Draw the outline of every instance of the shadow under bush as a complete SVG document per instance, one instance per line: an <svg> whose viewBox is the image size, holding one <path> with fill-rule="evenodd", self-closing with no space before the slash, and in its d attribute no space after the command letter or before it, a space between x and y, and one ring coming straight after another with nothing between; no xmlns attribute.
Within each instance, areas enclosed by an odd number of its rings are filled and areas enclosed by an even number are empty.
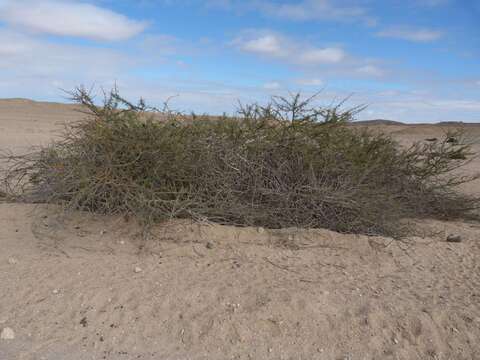
<svg viewBox="0 0 480 360"><path fill-rule="evenodd" d="M463 144L459 134L447 134L443 139L402 148L388 136L346 125L361 108L342 111L339 106L328 108L310 108L311 99L302 100L297 94L290 99L275 98L266 106L252 105L242 107L237 118L188 117L166 111L156 116L141 102L136 106L121 98L115 90L109 94L102 106L97 108L86 90L77 89L73 94L76 101L85 106L88 116L85 120L67 127L61 139L28 155L3 157L10 165L3 176L9 193L24 201L62 204L69 209L80 209L106 214L119 214L133 216L146 226L170 218L190 218L242 226L327 228L335 231L383 235L398 237L406 233L401 218L423 217L456 218L468 216L478 205L478 200L458 192L455 187L473 178L455 175L453 171L471 159L470 146ZM453 135L457 141L450 141Z"/></svg>

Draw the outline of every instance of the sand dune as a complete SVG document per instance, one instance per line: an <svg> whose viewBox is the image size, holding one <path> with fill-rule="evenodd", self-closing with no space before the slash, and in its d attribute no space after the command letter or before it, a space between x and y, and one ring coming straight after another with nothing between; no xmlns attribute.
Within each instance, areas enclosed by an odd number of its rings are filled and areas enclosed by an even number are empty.
<svg viewBox="0 0 480 360"><path fill-rule="evenodd" d="M31 146L45 144L49 142L56 133L61 130L64 123L82 119L84 115L78 112L78 107L74 105L70 105L54 103L35 102L35 101L23 99L4 99L0 101L0 146L18 150L27 148Z"/></svg>
<svg viewBox="0 0 480 360"><path fill-rule="evenodd" d="M10 327L15 333L14 340L0 340L0 359L196 359L479 359L480 352L480 223L426 221L417 224L420 236L400 242L385 238L347 235L324 230L264 230L175 221L154 229L155 238L144 242L137 227L123 219L78 213L60 221L55 207L0 203L0 329ZM8 147L18 151L50 141L63 122L82 118L70 105L37 103L23 100L1 100L0 105L0 148ZM441 135L446 126L395 124L387 131L404 143ZM462 243L446 243L447 234L461 235ZM463 190L480 195L480 185L477 181ZM470 126L469 136L480 137L480 126ZM474 160L466 171L480 171L480 163Z"/></svg>

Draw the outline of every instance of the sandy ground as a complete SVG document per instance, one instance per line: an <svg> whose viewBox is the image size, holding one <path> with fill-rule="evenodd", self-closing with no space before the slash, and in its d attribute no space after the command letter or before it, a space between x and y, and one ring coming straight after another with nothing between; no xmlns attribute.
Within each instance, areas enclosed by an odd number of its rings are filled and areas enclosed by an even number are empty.
<svg viewBox="0 0 480 360"><path fill-rule="evenodd" d="M47 144L63 128L63 124L83 119L84 115L78 111L78 106L71 105L52 103L37 102L25 99L0 99L0 148L7 148L13 150L23 150L32 146Z"/></svg>
<svg viewBox="0 0 480 360"><path fill-rule="evenodd" d="M418 236L401 242L386 238L346 235L324 230L266 230L259 228L241 228L176 221L154 229L155 238L144 242L136 225L121 219L79 213L61 220L55 207L0 203L0 330L10 328L16 333L13 340L0 340L0 359L62 360L67 359L206 359L480 359L480 223L425 221L418 224ZM35 103L23 100L0 101L0 146L20 151L30 146L50 141L62 122L79 118L71 106ZM407 126L392 125L384 129L405 142L436 136L445 130L437 126ZM462 243L446 243L449 233L462 236ZM470 185L463 190L480 195L480 183ZM468 133L473 137L480 136L480 126L471 126ZM474 160L466 171L480 170L480 163Z"/></svg>

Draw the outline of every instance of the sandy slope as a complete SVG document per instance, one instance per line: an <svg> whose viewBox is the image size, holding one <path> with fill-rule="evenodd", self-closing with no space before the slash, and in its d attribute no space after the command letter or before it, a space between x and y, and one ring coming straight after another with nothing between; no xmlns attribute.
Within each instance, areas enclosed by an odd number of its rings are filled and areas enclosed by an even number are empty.
<svg viewBox="0 0 480 360"><path fill-rule="evenodd" d="M84 115L76 111L78 106L53 103L35 102L30 100L22 99L0 99L0 147L4 149L7 145L9 149L24 149L34 145L46 144L51 140L55 133L61 130L64 123L82 119Z"/></svg>
<svg viewBox="0 0 480 360"><path fill-rule="evenodd" d="M420 236L403 242L393 242L389 239L339 234L324 230L300 230L266 231L262 229L238 228L176 221L155 230L156 239L142 242L138 228L122 219L99 217L79 213L59 223L55 209L22 204L0 204L0 329L10 326L16 333L15 340L0 340L0 359L243 359L480 359L480 223L428 221L418 225ZM0 102L0 147L13 147L18 151L29 145L49 141L57 123L77 117L67 105L39 104L16 100ZM388 130L403 141L433 136L443 130L432 126L393 126ZM445 243L446 234L461 234L463 243ZM464 190L480 194L480 187L476 182ZM480 170L480 163L472 162L469 171ZM471 134L480 134L480 127L472 127Z"/></svg>

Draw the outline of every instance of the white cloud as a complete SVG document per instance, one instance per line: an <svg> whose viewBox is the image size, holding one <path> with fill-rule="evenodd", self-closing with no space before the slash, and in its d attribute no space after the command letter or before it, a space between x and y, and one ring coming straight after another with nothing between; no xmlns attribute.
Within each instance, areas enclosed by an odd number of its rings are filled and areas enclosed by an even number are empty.
<svg viewBox="0 0 480 360"><path fill-rule="evenodd" d="M328 0L308 0L295 4L282 4L271 2L264 2L264 9L268 12L279 17L295 20L330 19L337 19L344 20L352 18L362 17L366 15L366 9L358 6L343 6Z"/></svg>
<svg viewBox="0 0 480 360"><path fill-rule="evenodd" d="M401 93L401 92L397 90L385 90L377 93L378 96L383 97L396 97L402 94Z"/></svg>
<svg viewBox="0 0 480 360"><path fill-rule="evenodd" d="M144 49L141 43L132 48L116 50L96 46L76 45L55 42L46 38L9 30L0 29L0 98L19 97L52 101L65 101L65 95L61 89L70 90L83 83L88 87L95 85L97 90L101 87L108 89L116 84L126 98L134 100L144 96L151 105L162 106L163 102L171 96L180 94L180 98L175 98L172 103L172 108L187 112L191 110L212 112L233 111L238 98L247 103L268 98L268 91L260 87L237 88L217 83L190 79L186 81L181 75L157 78L142 74L136 70L160 71L165 58L157 57L152 63L152 56L144 56L151 48ZM167 56L170 56L169 43L167 40ZM157 52L163 53L161 46L156 46ZM176 59L172 58L170 65L174 65ZM163 40L154 44L166 44Z"/></svg>
<svg viewBox="0 0 480 360"><path fill-rule="evenodd" d="M139 65L140 60L136 57L131 57L124 52L96 47L62 44L58 44L45 40L6 30L0 30L0 78L5 86L0 89L0 97L6 97L19 96L37 98L44 98L52 93L61 97L61 92L58 88L70 89L82 83L89 85L96 83L112 83L125 73Z"/></svg>
<svg viewBox="0 0 480 360"><path fill-rule="evenodd" d="M246 41L241 45L241 49L245 51L263 55L278 57L286 55L283 48L281 43L282 41L280 38L271 34L262 36Z"/></svg>
<svg viewBox="0 0 480 360"><path fill-rule="evenodd" d="M295 82L298 84L302 86L324 86L324 81L320 79L316 78L310 78L308 79L299 79Z"/></svg>
<svg viewBox="0 0 480 360"><path fill-rule="evenodd" d="M377 33L377 36L382 37L393 38L411 41L416 42L431 42L439 39L443 36L443 32L436 30L424 28L412 28L404 26L399 26L395 27L391 27Z"/></svg>
<svg viewBox="0 0 480 360"><path fill-rule="evenodd" d="M455 110L480 111L480 101L470 100L435 100L431 102L431 106L437 107L441 109Z"/></svg>
<svg viewBox="0 0 480 360"><path fill-rule="evenodd" d="M346 54L343 49L337 48L319 48L321 49L315 48L317 49L312 49L306 50L299 55L300 62L307 64L335 63L338 63L342 61L346 58Z"/></svg>
<svg viewBox="0 0 480 360"><path fill-rule="evenodd" d="M363 65L365 66L358 67L356 70L357 74L364 75L376 77L380 77L385 75L385 71L377 66L373 65Z"/></svg>
<svg viewBox="0 0 480 360"><path fill-rule="evenodd" d="M290 3L268 0L207 0L208 5L230 10L251 11L259 12L266 16L284 19L294 21L314 21L312 20L351 22L358 21L365 23L366 25L373 26L376 24L376 19L370 15L366 7L358 5L358 1L352 0L345 0L341 1L335 0L305 0L294 3Z"/></svg>
<svg viewBox="0 0 480 360"><path fill-rule="evenodd" d="M284 80L280 79L257 86L237 86L173 76L167 79L140 75L132 70L151 65L140 50L130 55L125 52L86 46L59 44L43 39L0 29L0 52L5 49L0 57L0 97L25 97L55 101L64 100L60 88L70 89L79 84L103 86L108 89L115 80L125 98L134 100L141 96L153 105L159 105L170 96L180 94L170 103L173 109L221 114L224 111L232 113L239 98L243 103L266 102L272 92L288 95L287 90L290 85L303 85L305 97L312 94L323 84L319 76L329 76L330 70L323 74L317 69L290 84ZM361 118L383 118L408 122L467 121L479 121L480 103L477 99L458 96L437 96L433 93L417 91L386 91L374 93L358 88L348 105L364 104L368 102L371 113L360 113ZM323 91L319 100L328 105L334 99L344 99L352 92L350 88L345 90L329 89ZM252 82L256 84L256 79L251 77ZM367 62L356 66L369 65ZM353 82L347 85L353 86Z"/></svg>
<svg viewBox="0 0 480 360"><path fill-rule="evenodd" d="M0 43L0 55L5 56L5 57L23 53L24 52L28 49L25 44L13 42L7 42L9 41Z"/></svg>
<svg viewBox="0 0 480 360"><path fill-rule="evenodd" d="M423 6L434 7L438 6L445 5L451 1L449 0L414 0L415 5Z"/></svg>
<svg viewBox="0 0 480 360"><path fill-rule="evenodd" d="M273 82L269 82L264 84L263 87L264 89L269 90L277 90L281 88L281 84L279 82L275 82L275 81Z"/></svg>
<svg viewBox="0 0 480 360"><path fill-rule="evenodd" d="M278 58L288 62L303 65L338 64L347 59L347 53L342 49L338 47L316 47L306 43L301 43L292 39L270 32L262 32L250 31L239 37L233 41L233 45L238 47L242 51L266 57Z"/></svg>
<svg viewBox="0 0 480 360"><path fill-rule="evenodd" d="M30 30L36 32L56 35L81 37L99 40L107 40L112 41L128 39L142 32L147 25L143 22L135 21L115 12L90 4L58 0L7 0L0 3L0 20L16 27Z"/></svg>
<svg viewBox="0 0 480 360"><path fill-rule="evenodd" d="M336 46L329 46L321 47L305 41L289 37L267 30L247 30L230 43L241 51L259 56L263 58L292 65L299 69L310 72L315 76L318 74L323 77L326 76L330 77L335 76L357 78L379 78L384 76L388 73L378 65L378 61L374 59L368 59L356 58L340 47ZM317 86L322 84L321 80L316 79L310 82L306 81L302 84L296 81L298 84L308 86ZM329 72L324 74L320 71L327 71Z"/></svg>

